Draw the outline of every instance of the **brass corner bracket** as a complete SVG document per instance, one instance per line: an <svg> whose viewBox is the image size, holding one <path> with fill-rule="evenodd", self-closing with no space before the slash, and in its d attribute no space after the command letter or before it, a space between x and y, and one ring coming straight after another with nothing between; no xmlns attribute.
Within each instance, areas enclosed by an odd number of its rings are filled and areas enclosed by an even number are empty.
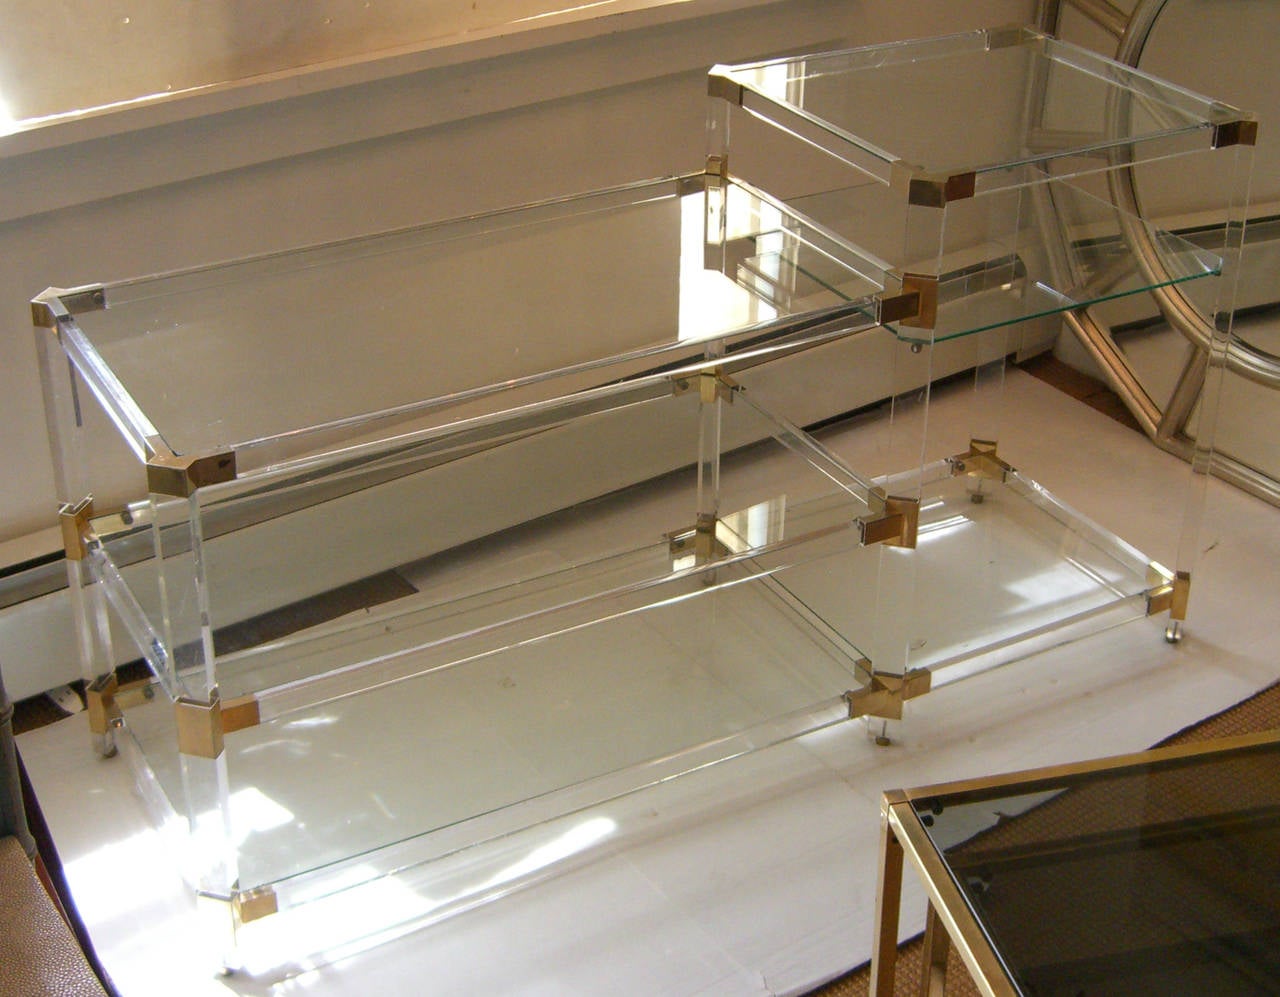
<svg viewBox="0 0 1280 997"><path fill-rule="evenodd" d="M119 725L122 715L120 707L116 700L116 694L119 688L118 680L115 674L111 672L100 676L88 685L85 690L86 710L90 731L93 735L107 735L110 730Z"/></svg>
<svg viewBox="0 0 1280 997"><path fill-rule="evenodd" d="M712 154L707 157L705 172L706 184L714 188L721 188L727 184L729 176L728 158L727 154Z"/></svg>
<svg viewBox="0 0 1280 997"><path fill-rule="evenodd" d="M908 204L915 207L944 208L949 202L972 198L976 192L976 173L972 171L954 174L929 174L920 167L899 160L891 164L890 187L905 191Z"/></svg>
<svg viewBox="0 0 1280 997"><path fill-rule="evenodd" d="M696 564L701 565L713 560L728 556L732 551L720 536L720 521L712 514L699 514L695 526L678 532L667 534L669 555L673 562L693 554Z"/></svg>
<svg viewBox="0 0 1280 997"><path fill-rule="evenodd" d="M899 496L883 496L883 507L881 512L858 518L860 541L864 547L876 544L908 548L916 548L919 522L919 499Z"/></svg>
<svg viewBox="0 0 1280 997"><path fill-rule="evenodd" d="M734 105L741 106L743 102L744 86L724 75L727 71L723 66L712 66L707 79L707 92L709 97L722 99Z"/></svg>
<svg viewBox="0 0 1280 997"><path fill-rule="evenodd" d="M174 702L179 752L187 756L215 759L221 755L225 745L224 738L225 734L257 725L260 721L260 710L257 700L251 695L223 702L216 692L206 701L182 696Z"/></svg>
<svg viewBox="0 0 1280 997"><path fill-rule="evenodd" d="M896 294L885 294L879 298L879 323L884 324L895 324L910 328L932 329L936 326L938 301L938 280L936 276L908 272L901 275L901 291Z"/></svg>
<svg viewBox="0 0 1280 997"><path fill-rule="evenodd" d="M83 560L87 553L87 541L92 532L91 522L94 512L92 494L74 503L65 503L59 509L59 522L66 558L74 561Z"/></svg>
<svg viewBox="0 0 1280 997"><path fill-rule="evenodd" d="M224 745L221 706L218 696L214 694L207 702L183 696L174 702L178 749L182 755L210 759L215 759L223 753Z"/></svg>
<svg viewBox="0 0 1280 997"><path fill-rule="evenodd" d="M1171 620L1182 621L1186 619L1191 583L1190 571L1178 571L1172 574L1158 564L1152 563L1149 569L1148 578L1156 586L1148 592L1146 614L1149 616L1168 611Z"/></svg>
<svg viewBox="0 0 1280 997"><path fill-rule="evenodd" d="M1216 124L1214 128L1211 147L1217 149L1237 145L1256 146L1258 123L1255 119L1238 119L1232 121Z"/></svg>
<svg viewBox="0 0 1280 997"><path fill-rule="evenodd" d="M971 439L969 450L947 459L953 477L963 475L1003 482L1016 469L998 457L997 442L992 440Z"/></svg>
<svg viewBox="0 0 1280 997"><path fill-rule="evenodd" d="M231 903L234 920L237 925L243 925L277 913L279 908L277 895L271 886L264 886L245 891L235 891Z"/></svg>
<svg viewBox="0 0 1280 997"><path fill-rule="evenodd" d="M165 448L152 446L153 452L147 461L147 487L152 493L182 498L190 497L197 490L202 487L234 480L236 476L236 454L232 451L196 456L178 456Z"/></svg>
<svg viewBox="0 0 1280 997"><path fill-rule="evenodd" d="M696 374L672 378L672 396L682 395L692 390L696 384L699 394L700 403L708 404L719 399L732 403L736 391L740 389L740 385L718 368L711 371L702 371Z"/></svg>
<svg viewBox="0 0 1280 997"><path fill-rule="evenodd" d="M82 313L101 310L106 307L106 295L104 285L95 284L68 289L51 287L31 301L32 322L35 327L45 329L55 329L60 319L68 318L74 311Z"/></svg>
<svg viewBox="0 0 1280 997"><path fill-rule="evenodd" d="M860 690L847 692L844 697L849 706L849 717L870 716L886 719L898 720L902 718L904 702L929 692L931 688L931 672L926 668L909 669L904 675L872 671L869 684Z"/></svg>

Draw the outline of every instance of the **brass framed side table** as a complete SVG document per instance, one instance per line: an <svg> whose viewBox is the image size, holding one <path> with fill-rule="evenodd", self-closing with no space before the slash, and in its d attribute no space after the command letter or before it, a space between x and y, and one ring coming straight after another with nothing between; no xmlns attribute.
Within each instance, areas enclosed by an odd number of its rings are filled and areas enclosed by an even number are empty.
<svg viewBox="0 0 1280 997"><path fill-rule="evenodd" d="M893 994L905 855L922 878L928 898L920 994L944 993L948 948L954 947L982 994L1272 994L1280 975L1280 730L993 777L884 794L871 994Z"/></svg>

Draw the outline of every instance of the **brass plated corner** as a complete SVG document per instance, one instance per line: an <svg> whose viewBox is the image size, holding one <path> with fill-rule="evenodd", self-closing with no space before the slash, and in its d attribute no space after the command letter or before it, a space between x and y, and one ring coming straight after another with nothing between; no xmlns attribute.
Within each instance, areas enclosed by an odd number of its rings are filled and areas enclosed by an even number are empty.
<svg viewBox="0 0 1280 997"><path fill-rule="evenodd" d="M931 329L936 325L938 301L938 280L936 276L908 272L901 275L901 291L896 294L884 294L879 299L879 323L884 324L897 324L905 327Z"/></svg>
<svg viewBox="0 0 1280 997"><path fill-rule="evenodd" d="M879 320L881 324L901 324L920 315L921 309L921 296L918 290L909 291L905 290L897 294L881 296L879 300Z"/></svg>
<svg viewBox="0 0 1280 997"><path fill-rule="evenodd" d="M904 702L929 692L931 688L931 674L927 668L910 669L902 675L873 671L868 685L861 690L846 692L844 697L849 706L849 718L867 716L895 720L902 719Z"/></svg>
<svg viewBox="0 0 1280 997"><path fill-rule="evenodd" d="M948 459L953 477L962 475L1004 482L1015 469L998 457L997 442L992 440L971 439L969 449Z"/></svg>
<svg viewBox="0 0 1280 997"><path fill-rule="evenodd" d="M178 698L174 704L178 746L179 753L193 757L215 759L221 755L224 749L224 734L220 699L215 693L207 702L187 697Z"/></svg>
<svg viewBox="0 0 1280 997"><path fill-rule="evenodd" d="M739 384L721 370L717 369L713 371L703 371L693 375L672 378L672 395L679 396L691 391L696 385L701 403L708 404L718 399L732 403L735 393L739 388Z"/></svg>
<svg viewBox="0 0 1280 997"><path fill-rule="evenodd" d="M181 456L174 454L161 444L148 440L153 454L147 460L147 485L151 493L183 498L188 497L201 487L234 480L236 476L236 454L231 451L195 456Z"/></svg>
<svg viewBox="0 0 1280 997"><path fill-rule="evenodd" d="M902 275L902 288L904 293L916 293L919 297L919 307L916 315L904 317L899 324L912 328L933 329L936 325L937 320L939 280L937 276L907 272Z"/></svg>
<svg viewBox="0 0 1280 997"><path fill-rule="evenodd" d="M707 156L705 175L707 186L719 188L725 186L729 176L728 159L727 154L715 154Z"/></svg>
<svg viewBox="0 0 1280 997"><path fill-rule="evenodd" d="M87 541L92 532L91 521L93 517L93 496L89 495L74 503L63 504L59 510L59 521L66 559L74 561L83 560L87 553Z"/></svg>
<svg viewBox="0 0 1280 997"><path fill-rule="evenodd" d="M700 514L694 527L667 535L669 554L673 566L682 561L687 566L689 557L693 556L695 564L700 565L728 556L731 552L729 547L720 536L719 521L714 515Z"/></svg>
<svg viewBox="0 0 1280 997"><path fill-rule="evenodd" d="M233 916L237 927L277 913L279 908L277 895L269 885L246 891L236 891L231 902Z"/></svg>
<svg viewBox="0 0 1280 997"><path fill-rule="evenodd" d="M722 99L733 105L741 106L743 102L744 88L742 84L735 81L723 74L728 71L723 66L714 66L709 72L707 84L708 97Z"/></svg>
<svg viewBox="0 0 1280 997"><path fill-rule="evenodd" d="M713 372L702 372L699 376L700 401L705 405L720 399L732 403L735 391L738 386L736 382L721 371L717 370Z"/></svg>
<svg viewBox="0 0 1280 997"><path fill-rule="evenodd" d="M118 679L113 672L98 677L85 689L86 711L90 732L95 735L105 736L118 726L122 716L120 707L116 700L116 695L119 688Z"/></svg>
<svg viewBox="0 0 1280 997"><path fill-rule="evenodd" d="M1252 119L1240 119L1215 125L1211 144L1214 149L1223 148L1234 145L1243 145L1252 146L1256 145L1258 122Z"/></svg>
<svg viewBox="0 0 1280 997"><path fill-rule="evenodd" d="M1185 621L1187 614L1191 582L1190 571L1179 571L1171 575L1159 565L1153 563L1149 568L1148 578L1155 586L1148 592L1146 612L1148 616L1160 614L1167 611L1172 621Z"/></svg>
<svg viewBox="0 0 1280 997"><path fill-rule="evenodd" d="M971 171L955 174L931 174L918 167L897 160L891 167L890 187L904 191L908 205L919 207L943 208L950 202L974 197L976 190L976 173Z"/></svg>
<svg viewBox="0 0 1280 997"><path fill-rule="evenodd" d="M877 544L909 548L916 547L919 522L919 499L899 496L884 496L882 511L858 518L858 525L862 546Z"/></svg>
<svg viewBox="0 0 1280 997"><path fill-rule="evenodd" d="M105 288L100 284L95 284L66 289L51 287L31 301L31 308L33 325L38 328L55 329L60 319L66 318L76 312L81 313L100 310L106 308L106 297Z"/></svg>
<svg viewBox="0 0 1280 997"><path fill-rule="evenodd" d="M225 743L225 734L255 726L260 723L260 710L258 702L252 695L236 698L223 703L216 692L206 701L182 696L174 702L179 752L188 756L214 759L223 753Z"/></svg>

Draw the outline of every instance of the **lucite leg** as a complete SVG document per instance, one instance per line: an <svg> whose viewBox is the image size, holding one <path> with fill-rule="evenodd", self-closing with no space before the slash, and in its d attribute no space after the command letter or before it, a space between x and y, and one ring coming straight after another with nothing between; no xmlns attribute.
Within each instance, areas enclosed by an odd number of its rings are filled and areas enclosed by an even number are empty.
<svg viewBox="0 0 1280 997"><path fill-rule="evenodd" d="M699 425L696 530L695 544L698 564L713 559L715 554L716 530L720 499L720 456L722 437L722 415L720 397L721 382L714 373L706 372L699 375ZM715 579L708 574L704 579L710 584Z"/></svg>
<svg viewBox="0 0 1280 997"><path fill-rule="evenodd" d="M85 684L86 708L93 751L101 757L113 757L117 751L115 738L120 716L115 697L117 682L114 670L108 611L101 581L95 578L88 557L88 519L92 512L91 501L87 499L75 508L63 507L62 515L67 552L68 591L82 674Z"/></svg>

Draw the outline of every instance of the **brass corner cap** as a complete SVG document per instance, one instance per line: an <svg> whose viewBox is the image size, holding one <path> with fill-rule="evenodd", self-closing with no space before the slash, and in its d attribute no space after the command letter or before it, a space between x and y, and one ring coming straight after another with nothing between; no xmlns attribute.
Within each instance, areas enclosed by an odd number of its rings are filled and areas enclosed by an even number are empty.
<svg viewBox="0 0 1280 997"><path fill-rule="evenodd" d="M933 329L937 323L939 288L939 278L933 275L907 272L902 275L902 287L904 295L914 293L918 295L918 312L914 315L903 318L899 324L910 328Z"/></svg>
<svg viewBox="0 0 1280 997"><path fill-rule="evenodd" d="M56 329L58 319L67 315L65 308L54 298L50 299L42 296L31 301L32 324L38 329Z"/></svg>
<svg viewBox="0 0 1280 997"><path fill-rule="evenodd" d="M178 698L174 703L178 750L183 755L208 759L215 759L222 754L224 747L224 733L220 700L216 693L207 701L184 697Z"/></svg>
<svg viewBox="0 0 1280 997"><path fill-rule="evenodd" d="M277 913L279 909L279 902L275 891L268 885L245 891L237 891L232 899L232 906L236 922L243 925Z"/></svg>
<svg viewBox="0 0 1280 997"><path fill-rule="evenodd" d="M1214 125L1212 148L1221 148L1237 145L1256 146L1258 123L1256 119L1243 118Z"/></svg>
<svg viewBox="0 0 1280 997"><path fill-rule="evenodd" d="M162 453L155 454L147 460L147 477L148 489L153 493L177 497L188 497L201 487L231 481L236 478L236 455L232 451L193 457Z"/></svg>
<svg viewBox="0 0 1280 997"><path fill-rule="evenodd" d="M733 80L727 75L729 71L727 67L721 65L717 65L712 67L708 75L707 88L708 96L725 100L740 107L743 101L744 85Z"/></svg>
<svg viewBox="0 0 1280 997"><path fill-rule="evenodd" d="M911 497L890 495L884 498L883 508L879 512L858 518L860 541L863 546L878 544L908 548L914 548L917 544L919 521L919 500Z"/></svg>
<svg viewBox="0 0 1280 997"><path fill-rule="evenodd" d="M1037 41L1042 44L1047 36L1040 32L1025 25L1013 23L985 29L987 51L1015 46L1031 41Z"/></svg>
<svg viewBox="0 0 1280 997"><path fill-rule="evenodd" d="M37 328L56 328L59 319L66 318L73 312L84 312L101 310L106 307L106 295L104 285L94 284L69 289L50 287L31 301L32 321Z"/></svg>
<svg viewBox="0 0 1280 997"><path fill-rule="evenodd" d="M59 509L59 522L65 555L70 560L83 560L87 552L87 538L91 531L91 521L94 514L93 497L89 495L75 503L65 503Z"/></svg>
<svg viewBox="0 0 1280 997"><path fill-rule="evenodd" d="M919 175L911 178L908 185L908 203L914 206L940 208L944 207L950 202L973 197L976 191L976 172L966 172L952 175Z"/></svg>

